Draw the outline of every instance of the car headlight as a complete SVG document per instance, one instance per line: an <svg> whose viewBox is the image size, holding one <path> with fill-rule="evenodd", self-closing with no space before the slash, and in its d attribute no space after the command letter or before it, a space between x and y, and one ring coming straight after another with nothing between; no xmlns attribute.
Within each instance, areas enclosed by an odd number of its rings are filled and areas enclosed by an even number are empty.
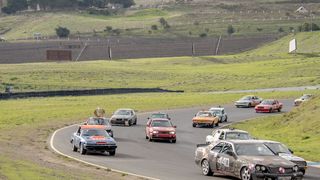
<svg viewBox="0 0 320 180"><path fill-rule="evenodd" d="M256 165L255 168L256 172L257 171L265 172L267 169L265 166L261 165Z"/></svg>
<svg viewBox="0 0 320 180"><path fill-rule="evenodd" d="M171 134L175 134L175 131L170 131L172 132L168 132Z"/></svg>
<svg viewBox="0 0 320 180"><path fill-rule="evenodd" d="M298 166L294 166L293 169L294 172L298 172L298 168L299 170Z"/></svg>
<svg viewBox="0 0 320 180"><path fill-rule="evenodd" d="M151 133L156 134L158 133L158 131L154 131Z"/></svg>
<svg viewBox="0 0 320 180"><path fill-rule="evenodd" d="M258 165L255 167L256 171L260 171L261 170L261 166Z"/></svg>

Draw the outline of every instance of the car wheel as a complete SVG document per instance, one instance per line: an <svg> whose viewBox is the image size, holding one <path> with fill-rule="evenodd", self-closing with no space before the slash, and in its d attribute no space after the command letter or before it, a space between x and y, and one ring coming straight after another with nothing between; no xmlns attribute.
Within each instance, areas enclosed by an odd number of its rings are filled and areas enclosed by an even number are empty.
<svg viewBox="0 0 320 180"><path fill-rule="evenodd" d="M279 107L278 112L281 112L281 108L280 109Z"/></svg>
<svg viewBox="0 0 320 180"><path fill-rule="evenodd" d="M251 180L251 175L248 167L243 167L241 171L241 180Z"/></svg>
<svg viewBox="0 0 320 180"><path fill-rule="evenodd" d="M78 150L78 148L74 145L76 144L72 143L72 150L75 152L79 151Z"/></svg>
<svg viewBox="0 0 320 180"><path fill-rule="evenodd" d="M225 122L227 122L228 118L228 116L225 117Z"/></svg>
<svg viewBox="0 0 320 180"><path fill-rule="evenodd" d="M137 125L137 119L135 119L134 125Z"/></svg>
<svg viewBox="0 0 320 180"><path fill-rule="evenodd" d="M219 126L219 122L218 121L215 125L217 128Z"/></svg>
<svg viewBox="0 0 320 180"><path fill-rule="evenodd" d="M273 111L271 107L269 110L270 113Z"/></svg>
<svg viewBox="0 0 320 180"><path fill-rule="evenodd" d="M205 159L204 159L201 164L202 169L202 173L206 176L211 176L213 173L207 160Z"/></svg>
<svg viewBox="0 0 320 180"><path fill-rule="evenodd" d="M86 149L84 149L84 145L82 144L80 144L80 154L85 155L86 153Z"/></svg>
<svg viewBox="0 0 320 180"><path fill-rule="evenodd" d="M113 151L109 151L109 155L112 156L114 156L116 152L115 150Z"/></svg>
<svg viewBox="0 0 320 180"><path fill-rule="evenodd" d="M132 126L132 120L129 120L128 125L128 126Z"/></svg>
<svg viewBox="0 0 320 180"><path fill-rule="evenodd" d="M236 107L238 108L241 107L237 105Z"/></svg>
<svg viewBox="0 0 320 180"><path fill-rule="evenodd" d="M176 143L176 139L172 140L171 139L171 143Z"/></svg>
<svg viewBox="0 0 320 180"><path fill-rule="evenodd" d="M194 127L196 127L196 124L194 123L191 125Z"/></svg>
<svg viewBox="0 0 320 180"><path fill-rule="evenodd" d="M150 143L151 142L153 141L151 137L148 138Z"/></svg>
<svg viewBox="0 0 320 180"><path fill-rule="evenodd" d="M249 103L248 106L249 108L252 107L251 103Z"/></svg>
<svg viewBox="0 0 320 180"><path fill-rule="evenodd" d="M146 136L146 137L144 138L149 139L147 135Z"/></svg>

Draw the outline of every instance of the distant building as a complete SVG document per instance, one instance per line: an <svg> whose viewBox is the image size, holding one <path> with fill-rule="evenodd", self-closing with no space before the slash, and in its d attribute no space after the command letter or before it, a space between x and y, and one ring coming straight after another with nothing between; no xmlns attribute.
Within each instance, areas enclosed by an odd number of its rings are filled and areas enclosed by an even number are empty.
<svg viewBox="0 0 320 180"><path fill-rule="evenodd" d="M299 7L296 11L298 13L304 14L310 12L303 6Z"/></svg>

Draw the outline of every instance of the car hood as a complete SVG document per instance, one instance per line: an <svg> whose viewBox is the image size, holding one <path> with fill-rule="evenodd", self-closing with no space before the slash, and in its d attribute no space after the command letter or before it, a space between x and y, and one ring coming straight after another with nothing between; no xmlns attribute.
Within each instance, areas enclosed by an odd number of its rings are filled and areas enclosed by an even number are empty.
<svg viewBox="0 0 320 180"><path fill-rule="evenodd" d="M216 117L194 117L193 120L211 120L215 118Z"/></svg>
<svg viewBox="0 0 320 180"><path fill-rule="evenodd" d="M303 158L296 156L292 154L284 153L279 153L278 155L283 158L290 161L305 161Z"/></svg>
<svg viewBox="0 0 320 180"><path fill-rule="evenodd" d="M272 107L272 105L264 104L261 104L257 105L257 107Z"/></svg>
<svg viewBox="0 0 320 180"><path fill-rule="evenodd" d="M175 131L175 128L171 127L152 127L152 130L159 131Z"/></svg>
<svg viewBox="0 0 320 180"><path fill-rule="evenodd" d="M118 118L131 118L131 115L113 115L111 118L111 119Z"/></svg>
<svg viewBox="0 0 320 180"><path fill-rule="evenodd" d="M236 101L236 103L248 103L252 101L249 100L240 100Z"/></svg>
<svg viewBox="0 0 320 180"><path fill-rule="evenodd" d="M108 144L114 144L116 143L114 139L110 137L98 136L91 136L87 137L82 137L88 142L94 143L97 142L106 142Z"/></svg>
<svg viewBox="0 0 320 180"><path fill-rule="evenodd" d="M274 156L240 156L242 160L244 160L248 162L249 163L262 165L270 167L276 166L274 167L292 167L295 165L292 162L282 158L282 157L277 156L273 155Z"/></svg>

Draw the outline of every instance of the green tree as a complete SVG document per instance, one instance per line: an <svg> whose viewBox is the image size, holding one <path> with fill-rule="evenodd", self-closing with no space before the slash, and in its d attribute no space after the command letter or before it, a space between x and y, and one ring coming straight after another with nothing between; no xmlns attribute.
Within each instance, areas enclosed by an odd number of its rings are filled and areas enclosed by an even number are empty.
<svg viewBox="0 0 320 180"><path fill-rule="evenodd" d="M228 35L230 35L234 33L235 31L232 25L228 25L227 30Z"/></svg>
<svg viewBox="0 0 320 180"><path fill-rule="evenodd" d="M27 0L8 0L8 4L7 7L2 8L3 12L7 14L11 14L16 12L19 11L27 9L28 5L28 4Z"/></svg>
<svg viewBox="0 0 320 180"><path fill-rule="evenodd" d="M159 20L160 23L163 28L166 29L170 28L170 26L168 22L167 22L162 16Z"/></svg>
<svg viewBox="0 0 320 180"><path fill-rule="evenodd" d="M58 37L63 38L68 37L70 33L70 30L68 28L59 26L59 27L55 29L56 33Z"/></svg>

